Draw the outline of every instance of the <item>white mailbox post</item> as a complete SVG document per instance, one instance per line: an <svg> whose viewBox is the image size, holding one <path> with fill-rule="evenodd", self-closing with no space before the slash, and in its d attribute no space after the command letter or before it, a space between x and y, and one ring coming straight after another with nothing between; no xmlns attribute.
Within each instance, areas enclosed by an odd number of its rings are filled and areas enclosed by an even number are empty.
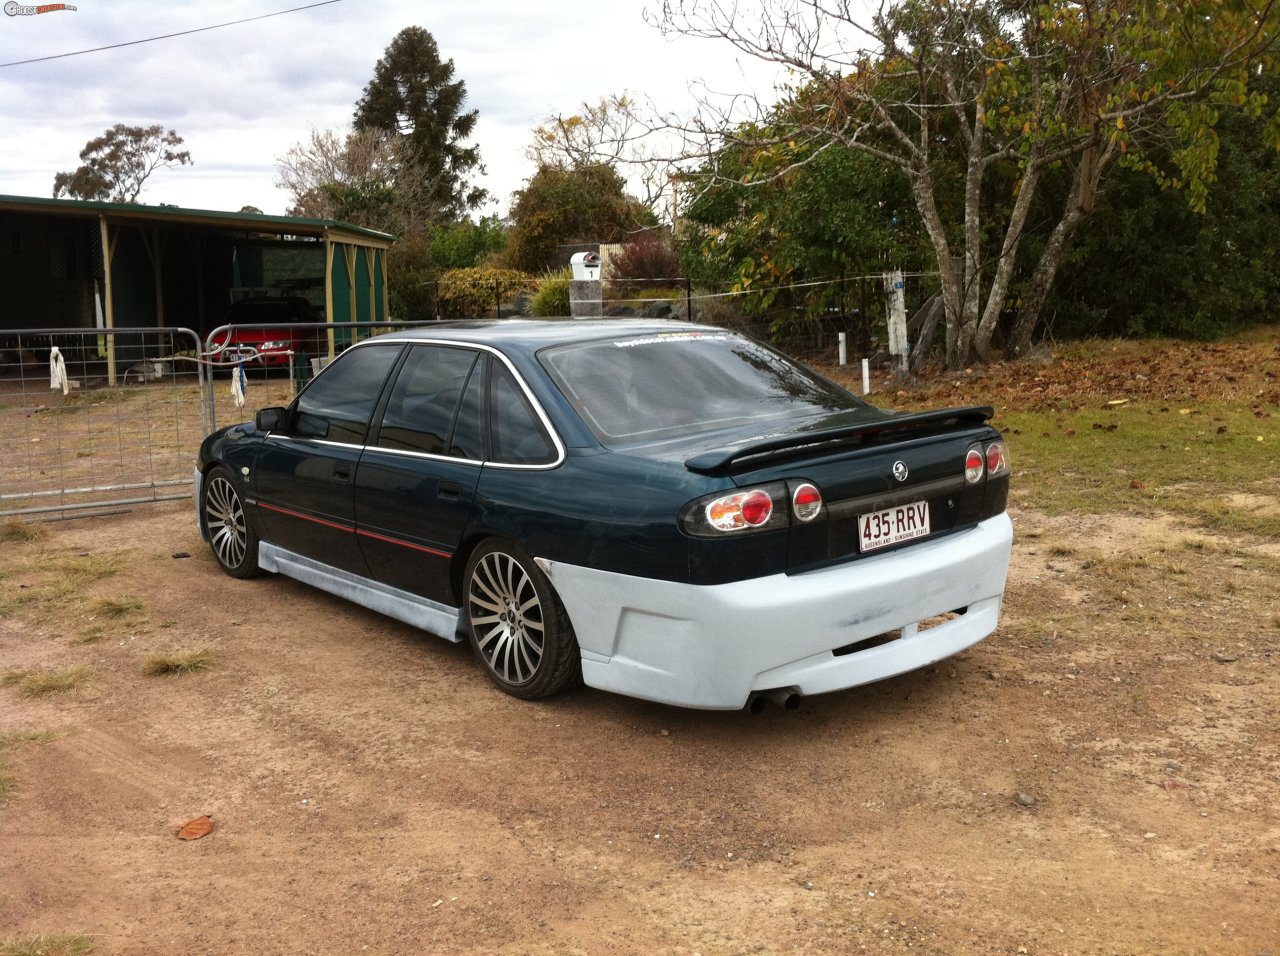
<svg viewBox="0 0 1280 956"><path fill-rule="evenodd" d="M573 317L600 316L602 307L602 297L600 277L601 264L599 254L591 252L579 252L571 257L572 278L569 289L570 313Z"/></svg>
<svg viewBox="0 0 1280 956"><path fill-rule="evenodd" d="M571 258L572 278L576 281L599 281L601 264L599 255L591 252L582 252L574 254Z"/></svg>

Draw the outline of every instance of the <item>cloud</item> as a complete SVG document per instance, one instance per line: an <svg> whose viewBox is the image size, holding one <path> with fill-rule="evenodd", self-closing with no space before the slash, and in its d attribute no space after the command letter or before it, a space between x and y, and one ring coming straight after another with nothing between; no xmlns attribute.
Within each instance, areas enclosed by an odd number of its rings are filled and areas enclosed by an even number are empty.
<svg viewBox="0 0 1280 956"><path fill-rule="evenodd" d="M524 156L531 129L553 113L572 113L581 103L626 90L651 97L660 107L685 112L693 107L687 84L705 76L717 87L769 89L772 73L761 66L746 78L730 47L684 39L669 42L643 20L644 0L621 0L585 7L535 0L428 4L406 0L344 0L308 10L209 31L0 70L0 192L48 196L55 172L75 168L83 144L117 122L172 127L185 139L196 165L155 174L142 200L234 209L249 202L269 212L285 212L287 197L273 186L276 159L315 128L345 128L379 57L400 29L417 24L429 30L468 88L468 107L480 111L475 137L489 175L480 183L499 198L503 213L510 195L533 172ZM188 30L287 8L298 1L162 4L132 0L79 0L76 10L31 17L0 17L0 62L46 56Z"/></svg>

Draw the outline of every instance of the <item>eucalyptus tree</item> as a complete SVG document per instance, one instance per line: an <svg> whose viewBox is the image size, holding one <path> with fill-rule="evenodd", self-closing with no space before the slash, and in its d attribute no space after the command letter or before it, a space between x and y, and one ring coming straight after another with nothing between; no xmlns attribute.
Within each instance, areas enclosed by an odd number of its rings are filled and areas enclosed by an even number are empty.
<svg viewBox="0 0 1280 956"><path fill-rule="evenodd" d="M101 135L89 141L78 155L82 163L75 171L56 173L52 196L88 200L103 200L128 203L136 202L147 180L158 168L192 164L189 151L177 149L185 141L172 129L166 130L159 124L145 127L116 124Z"/></svg>
<svg viewBox="0 0 1280 956"><path fill-rule="evenodd" d="M1267 101L1252 85L1272 68L1278 22L1276 0L1043 0L887 0L877 7L848 0L761 0L756 5L718 0L666 0L657 19L663 30L728 42L745 54L786 67L793 79L778 103L757 103L757 122L731 122L709 97L691 131L701 137L701 159L714 171L717 156L749 146L755 165L737 180L757 183L776 179L832 150L855 150L902 172L936 260L946 312L948 365L954 368L991 355L992 340L1014 291L1020 303L1008 340L1015 353L1029 346L1045 299L1072 237L1097 202L1102 178L1119 163L1144 170L1165 186L1184 189L1192 209L1202 209L1217 161L1216 123L1226 109L1258 117ZM1016 276L1017 253L1034 215L1048 231L1040 255L1027 275ZM1052 207L1038 188L1048 169L1065 169L1071 184ZM1275 119L1265 124L1269 141L1277 141Z"/></svg>

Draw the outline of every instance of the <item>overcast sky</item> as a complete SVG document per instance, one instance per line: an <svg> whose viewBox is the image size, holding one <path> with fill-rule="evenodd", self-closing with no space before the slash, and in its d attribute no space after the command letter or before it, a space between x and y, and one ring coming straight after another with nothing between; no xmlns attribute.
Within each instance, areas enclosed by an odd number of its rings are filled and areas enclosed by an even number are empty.
<svg viewBox="0 0 1280 956"><path fill-rule="evenodd" d="M663 110L688 114L694 106L689 84L701 80L718 91L757 91L770 100L775 74L751 60L743 60L726 44L688 38L666 39L644 20L644 11L660 5L659 0L606 0L593 4L521 0L340 0L278 16L183 36L26 64L0 67L0 194L48 197L56 172L75 170L83 145L114 124L163 125L182 135L195 165L153 173L139 200L198 208L236 210L249 203L272 215L286 212L288 196L273 185L276 160L312 129L344 129L379 57L400 29L417 25L430 31L468 89L469 106L480 111L474 136L489 174L480 181L499 200L485 211L506 214L512 193L533 173L524 154L532 128L554 113L573 114L582 102L625 91L650 97ZM192 0L160 3L153 0L77 0L65 10L23 15L0 13L0 64L137 41L303 6L312 0ZM18 8L31 9L45 0L24 0Z"/></svg>

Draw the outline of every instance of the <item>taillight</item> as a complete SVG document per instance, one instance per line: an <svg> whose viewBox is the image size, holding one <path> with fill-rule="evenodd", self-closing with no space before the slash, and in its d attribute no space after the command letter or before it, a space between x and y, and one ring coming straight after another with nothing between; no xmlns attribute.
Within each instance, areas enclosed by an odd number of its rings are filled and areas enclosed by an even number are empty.
<svg viewBox="0 0 1280 956"><path fill-rule="evenodd" d="M688 502L681 510L679 520L684 532L701 537L717 537L727 534L742 534L783 529L791 524L793 507L788 509L788 502L792 497L786 482L778 481L739 490L724 491Z"/></svg>
<svg viewBox="0 0 1280 956"><path fill-rule="evenodd" d="M1010 469L1008 451L1004 441L996 441L987 446L985 460L987 476L992 479L1009 473Z"/></svg>
<svg viewBox="0 0 1280 956"><path fill-rule="evenodd" d="M734 531L763 526L773 514L773 501L768 493L759 489L755 489L718 498L706 504L704 513L708 524L717 531Z"/></svg>
<svg viewBox="0 0 1280 956"><path fill-rule="evenodd" d="M796 518L803 522L808 522L817 517L821 510L822 504L822 496L817 487L807 482L796 486L792 493L792 511Z"/></svg>
<svg viewBox="0 0 1280 956"><path fill-rule="evenodd" d="M982 480L984 473L984 458L983 449L979 444L968 448L965 464L965 479L967 484L974 484Z"/></svg>

